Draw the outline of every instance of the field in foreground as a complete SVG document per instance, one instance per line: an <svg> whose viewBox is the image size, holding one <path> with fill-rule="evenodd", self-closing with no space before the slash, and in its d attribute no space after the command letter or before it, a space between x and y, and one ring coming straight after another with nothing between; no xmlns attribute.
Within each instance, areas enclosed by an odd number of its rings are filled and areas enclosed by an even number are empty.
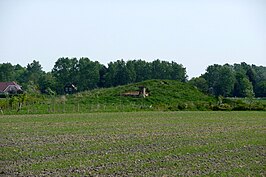
<svg viewBox="0 0 266 177"><path fill-rule="evenodd" d="M214 175L239 176L266 176L266 112L140 112L122 113L115 113L67 114L43 115L24 115L0 116L0 176L14 176L18 175L27 176L33 175L62 176L66 175L73 176L97 176L161 176L165 175L174 176Z"/></svg>

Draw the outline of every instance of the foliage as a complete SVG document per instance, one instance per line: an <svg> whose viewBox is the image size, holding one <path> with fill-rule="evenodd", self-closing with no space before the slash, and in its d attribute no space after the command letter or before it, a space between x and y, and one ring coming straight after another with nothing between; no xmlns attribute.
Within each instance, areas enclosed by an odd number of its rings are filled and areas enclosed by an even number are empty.
<svg viewBox="0 0 266 177"><path fill-rule="evenodd" d="M71 95L66 95L66 101L62 102L55 100L60 100L61 96L48 95L44 97L45 95L28 92L27 105L23 106L23 107L19 114L24 114L34 111L34 113L44 113L59 112L55 110L62 112L93 112L95 111L100 112L107 111L105 112L116 111L129 111L152 110L211 110L211 105L216 103L216 99L212 96L208 96L198 90L189 84L178 81L166 80L150 80L132 84L108 88L95 89L90 91L81 92ZM141 96L134 97L130 96L123 96L124 93L134 91L139 91L139 86L145 86L148 96L144 98ZM6 114L15 114L10 110L4 110ZM181 104L187 105L185 109L181 108ZM52 110L49 108L53 107Z"/></svg>
<svg viewBox="0 0 266 177"><path fill-rule="evenodd" d="M221 96L228 97L232 96L239 97L249 97L252 95L258 97L266 97L265 85L266 77L266 67L261 66L249 65L244 62L240 64L228 65L230 64L220 65L216 64L209 66L204 74L197 78L193 78L188 82L200 90L206 93L207 92L216 96L223 95Z"/></svg>
<svg viewBox="0 0 266 177"><path fill-rule="evenodd" d="M256 96L261 97L265 97L266 95L266 81L262 81L260 82L256 85L255 91L256 95Z"/></svg>
<svg viewBox="0 0 266 177"><path fill-rule="evenodd" d="M78 60L75 58L70 59L68 58L59 58L56 62L52 70L52 73L53 75L56 79L56 92L62 94L63 94L63 89L65 85L65 84L70 83L77 84L78 80L78 76L77 74L78 70L77 65L78 67Z"/></svg>
<svg viewBox="0 0 266 177"><path fill-rule="evenodd" d="M41 75L39 82L39 86L40 90L41 93L51 95L55 95L56 93L55 94L57 84L56 81L55 77L51 74L53 73L48 72L48 73Z"/></svg>
<svg viewBox="0 0 266 177"><path fill-rule="evenodd" d="M174 62L170 63L165 61L156 60L150 63L145 61L139 60L131 60L126 62L122 60L117 60L117 61L108 63L108 67L107 68L99 63L91 61L87 58L82 58L78 60L75 58L71 59L67 58L59 58L56 63L52 71L53 75L57 81L57 93L63 94L62 87L68 83L71 83L77 86L79 91L90 90L99 87L109 87L128 84L146 80L149 79L170 79L182 81L186 81L186 72L182 65L180 65Z"/></svg>
<svg viewBox="0 0 266 177"><path fill-rule="evenodd" d="M191 79L190 79L188 83L194 86L201 91L205 93L208 93L208 83L202 76L200 77L195 77Z"/></svg>
<svg viewBox="0 0 266 177"><path fill-rule="evenodd" d="M81 58L78 62L78 67L77 65L78 71L78 79L77 86L81 92L82 91L93 89L97 87L97 85L100 81L100 64L97 62L90 61L88 58Z"/></svg>
<svg viewBox="0 0 266 177"><path fill-rule="evenodd" d="M34 84L38 84L39 81L41 76L43 76L41 75L45 73L42 71L42 67L38 61L33 60L33 62L27 65L26 69L25 78L27 78L26 82L33 82Z"/></svg>
<svg viewBox="0 0 266 177"><path fill-rule="evenodd" d="M220 110L224 111L239 110L266 110L266 103L261 99L257 99L252 96L241 99L239 98L225 98L221 96L216 98L205 94L189 84L177 81L167 80L150 80L133 84L108 88L100 88L69 95L61 96L52 94L44 96L43 94L36 94L36 92L31 94L27 93L27 98L25 103L18 113L17 111L17 107L10 108L6 107L3 110L5 114L27 114L32 113L36 114L59 113L88 112L99 112L140 111L146 110L149 111L154 111L158 110L162 111L193 110L200 110L204 111L211 110ZM136 96L122 96L128 92L139 92L139 86L143 86L146 87L146 93L148 93L148 97Z"/></svg>
<svg viewBox="0 0 266 177"><path fill-rule="evenodd" d="M73 84L77 86L78 92L95 89L96 88L105 88L141 82L146 80L157 79L161 79L174 80L183 82L187 82L186 68L175 62L162 61L158 59L151 62L149 62L142 60L128 60L130 61L119 60L109 63L105 66L96 61L91 61L89 58L83 57L79 59L75 58L62 57L57 60L51 72L44 72L39 62L34 60L25 67L18 65L14 65L7 63L0 64L0 82L15 81L22 86L25 91L31 92L33 85L41 93L50 95L59 94L65 94L63 89L66 84ZM231 96L240 97L246 97L249 95L254 93L255 97L266 97L266 67L262 66L249 65L243 62L243 63L231 65L228 64L222 65L215 64L208 67L205 73L199 77L193 78L187 83L189 83L201 91L216 96L221 95L225 97Z"/></svg>
<svg viewBox="0 0 266 177"><path fill-rule="evenodd" d="M167 80L149 80L143 82L110 88L91 90L93 91L84 92L79 94L79 97L68 95L72 99L68 99L74 101L79 101L87 104L100 103L105 103L118 105L121 104L129 104L133 103L139 105L143 104L148 105L152 105L153 109L163 107L167 109L168 108L176 105L180 102L187 102L187 103L196 101L200 100L207 103L212 102L214 103L216 99L210 96L204 94L188 84L177 81ZM149 96L145 98L140 98L121 96L124 92L139 90L138 86L143 86L147 88L147 93L148 91Z"/></svg>
<svg viewBox="0 0 266 177"><path fill-rule="evenodd" d="M206 71L208 71L204 74L203 78L204 77L208 83L209 87L211 93L217 96L221 95L224 96L231 96L232 91L234 87L235 79L233 69L228 65L223 65L223 66L215 64L216 65L209 66Z"/></svg>

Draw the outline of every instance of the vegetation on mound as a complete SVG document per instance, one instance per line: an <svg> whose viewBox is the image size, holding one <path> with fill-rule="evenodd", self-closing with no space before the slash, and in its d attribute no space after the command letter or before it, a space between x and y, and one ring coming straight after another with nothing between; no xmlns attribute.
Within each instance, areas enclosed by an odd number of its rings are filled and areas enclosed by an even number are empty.
<svg viewBox="0 0 266 177"><path fill-rule="evenodd" d="M140 105L140 109L159 110L225 110L229 111L234 110L266 110L266 105L264 99L244 98L234 98L214 97L203 93L193 86L189 84L177 81L169 80L150 80L132 84L109 88L97 89L76 94L67 96L68 103L76 104L77 102L88 105L95 104L99 105L103 104L110 105L124 105L122 106L131 105ZM138 91L140 86L144 86L147 90L149 96L144 98L140 96L138 97L123 96L124 93L132 91Z"/></svg>
<svg viewBox="0 0 266 177"><path fill-rule="evenodd" d="M125 105L130 104L144 105L155 108L171 108L176 107L178 110L178 106L187 104L186 108L190 104L214 104L216 101L216 99L201 92L192 86L188 84L177 81L169 80L151 80L128 85L101 89L97 89L76 94L67 96L68 102L72 103L79 102L85 104L121 104ZM124 93L132 91L138 91L140 86L144 86L147 90L148 96L144 98L140 96L136 97L132 96L123 96Z"/></svg>
<svg viewBox="0 0 266 177"><path fill-rule="evenodd" d="M190 84L171 80L150 80L127 85L108 88L103 88L77 93L72 95L56 96L46 96L42 94L37 94L33 95L25 94L8 98L0 99L1 114L23 114L58 113L89 112L107 112L130 111L134 111L147 110L152 111L156 110L165 111L190 110L223 110L227 111L236 110L266 110L266 106L265 101L252 98L245 98L241 99L237 98L231 98L215 97L205 94ZM125 96L125 93L138 93L140 87L145 87L148 95L144 98L143 96Z"/></svg>

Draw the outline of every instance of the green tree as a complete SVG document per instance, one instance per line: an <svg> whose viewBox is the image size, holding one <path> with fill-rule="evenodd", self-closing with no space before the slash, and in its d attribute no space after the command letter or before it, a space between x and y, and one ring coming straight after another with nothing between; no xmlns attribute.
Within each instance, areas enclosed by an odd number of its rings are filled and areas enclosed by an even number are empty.
<svg viewBox="0 0 266 177"><path fill-rule="evenodd" d="M56 90L56 79L51 72L49 72L44 74L40 77L39 84L39 85L41 93L44 93L50 95L54 95Z"/></svg>
<svg viewBox="0 0 266 177"><path fill-rule="evenodd" d="M235 76L236 80L234 88L234 92L233 96L240 97L248 97L246 96L252 92L253 93L254 93L253 90L253 86L251 81L250 83L250 81L246 75L242 72L237 72Z"/></svg>
<svg viewBox="0 0 266 177"><path fill-rule="evenodd" d="M135 65L135 61L133 60L132 62L131 60L126 63L127 72L128 70L129 79L128 83L132 83L136 82L136 74Z"/></svg>
<svg viewBox="0 0 266 177"><path fill-rule="evenodd" d="M27 82L31 81L35 84L38 84L40 78L43 73L44 75L44 70L43 72L42 67L38 61L34 60L33 61L33 62L27 65L26 70L26 78Z"/></svg>
<svg viewBox="0 0 266 177"><path fill-rule="evenodd" d="M234 71L232 67L230 65L226 64L222 66L220 65L215 64L208 67L206 71L207 71L203 76L206 80L208 82L209 90L211 93L217 96L221 95L222 96L226 97L231 95L234 87L235 79Z"/></svg>
<svg viewBox="0 0 266 177"><path fill-rule="evenodd" d="M184 67L182 66L184 65L178 64L177 63L172 61L171 66L171 79L173 80L177 80L183 82L185 82L187 79L186 68Z"/></svg>
<svg viewBox="0 0 266 177"><path fill-rule="evenodd" d="M130 72L127 67L125 62L122 60L116 60L118 61L114 62L115 67L114 80L113 84L114 86L123 85L130 83Z"/></svg>
<svg viewBox="0 0 266 177"><path fill-rule="evenodd" d="M262 81L258 83L256 89L256 96L259 97L266 97L266 81Z"/></svg>
<svg viewBox="0 0 266 177"><path fill-rule="evenodd" d="M241 73L243 73L246 77L252 84L254 89L255 95L257 96L261 95L260 87L258 87L258 84L261 82L266 81L266 67L263 66L249 65L243 62L240 64L234 64L234 68L236 72ZM238 94L241 95L241 93Z"/></svg>
<svg viewBox="0 0 266 177"><path fill-rule="evenodd" d="M15 81L22 85L24 85L27 81L25 77L24 77L26 72L27 72L26 68L21 66L18 64L14 66Z"/></svg>
<svg viewBox="0 0 266 177"><path fill-rule="evenodd" d="M56 78L57 86L57 93L58 93L62 94L64 86L69 83L76 85L78 82L78 60L75 58L70 59L68 58L59 58L56 62L52 70L52 73L55 78Z"/></svg>
<svg viewBox="0 0 266 177"><path fill-rule="evenodd" d="M96 88L98 83L100 82L100 64L97 62L90 61L88 58L81 58L78 63L78 84L77 84L79 92L80 91L82 91L90 89Z"/></svg>
<svg viewBox="0 0 266 177"><path fill-rule="evenodd" d="M255 77L256 83L254 87L255 89L255 95L258 97L266 97L265 87L264 83L265 85L266 79L266 67L262 66L258 66L252 65L252 69L253 68L255 73Z"/></svg>
<svg viewBox="0 0 266 177"><path fill-rule="evenodd" d="M140 82L142 81L151 79L152 77L151 65L150 63L143 60L134 60L132 61L134 64L134 68L136 75L135 83L136 82Z"/></svg>
<svg viewBox="0 0 266 177"><path fill-rule="evenodd" d="M168 70L167 64L166 62L162 62L158 59L156 60L155 60L151 63L152 75L152 79L170 79L171 75L170 77L170 72Z"/></svg>
<svg viewBox="0 0 266 177"><path fill-rule="evenodd" d="M250 97L248 98L253 97L254 97L253 85L252 84L249 80L250 79L244 78L242 82L242 83L244 86L244 96L246 97Z"/></svg>
<svg viewBox="0 0 266 177"><path fill-rule="evenodd" d="M108 62L108 65L105 75L102 77L106 80L104 80L104 85L105 87L109 87L114 86L114 77L116 70L116 64L114 62L110 62L109 64Z"/></svg>
<svg viewBox="0 0 266 177"><path fill-rule="evenodd" d="M105 86L108 87L113 86L124 85L130 83L134 78L134 70L132 70L128 69L125 61L122 60L118 60L114 62L110 62L108 65L107 71L105 77ZM132 67L131 69L133 69Z"/></svg>
<svg viewBox="0 0 266 177"><path fill-rule="evenodd" d="M256 84L256 80L255 75L256 75L254 70L250 65L246 72L247 77L254 87Z"/></svg>
<svg viewBox="0 0 266 177"><path fill-rule="evenodd" d="M0 81L3 82L8 82L13 81L15 80L14 69L13 65L10 63L2 63L4 64L0 64Z"/></svg>
<svg viewBox="0 0 266 177"><path fill-rule="evenodd" d="M188 83L194 86L201 91L205 93L208 93L208 84L206 80L202 77L195 77L197 78L192 78L191 81L190 79Z"/></svg>
<svg viewBox="0 0 266 177"><path fill-rule="evenodd" d="M107 67L103 65L100 65L99 73L100 77L100 79L97 85L99 86L97 87L105 87L106 83L106 79Z"/></svg>

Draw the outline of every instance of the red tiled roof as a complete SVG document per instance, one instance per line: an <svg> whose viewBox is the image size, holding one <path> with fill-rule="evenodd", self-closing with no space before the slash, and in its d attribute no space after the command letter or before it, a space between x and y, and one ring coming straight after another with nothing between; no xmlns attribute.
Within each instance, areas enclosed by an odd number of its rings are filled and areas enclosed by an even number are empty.
<svg viewBox="0 0 266 177"><path fill-rule="evenodd" d="M0 92L2 92L10 85L19 85L15 82L0 82Z"/></svg>

